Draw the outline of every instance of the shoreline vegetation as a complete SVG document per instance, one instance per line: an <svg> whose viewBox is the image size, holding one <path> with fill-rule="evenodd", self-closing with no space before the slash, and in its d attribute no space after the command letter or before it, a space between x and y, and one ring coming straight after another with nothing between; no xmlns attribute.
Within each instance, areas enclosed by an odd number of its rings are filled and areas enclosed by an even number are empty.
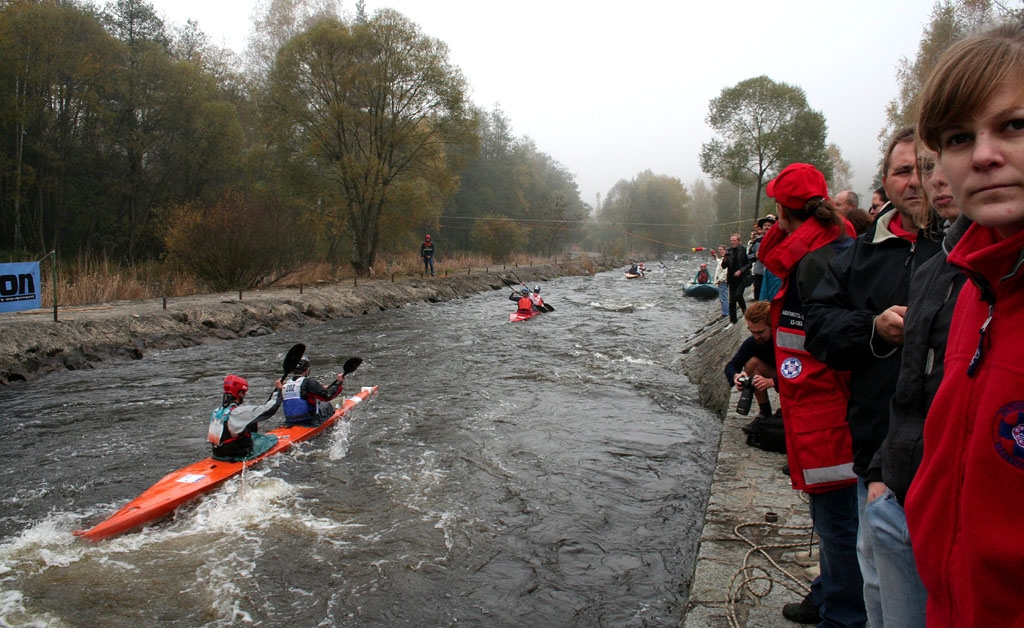
<svg viewBox="0 0 1024 628"><path fill-rule="evenodd" d="M333 319L359 316L421 302L440 302L492 290L507 289L506 281L518 284L517 276L528 283L569 275L588 275L622 265L620 260L584 255L544 261L519 260L508 263L453 266L453 260L440 261L436 277L424 277L422 272L392 264L368 278L353 276L317 281L314 269L276 279L266 288L218 293L171 295L148 292L147 296L101 300L81 297L73 306L64 304L65 293L59 292L56 322L51 299L40 309L0 315L0 385L29 381L51 372L94 368L103 362L142 358L151 350L182 348L210 342L265 335L320 323ZM130 280L110 277L101 290L98 283L91 288L93 294L144 294Z"/></svg>

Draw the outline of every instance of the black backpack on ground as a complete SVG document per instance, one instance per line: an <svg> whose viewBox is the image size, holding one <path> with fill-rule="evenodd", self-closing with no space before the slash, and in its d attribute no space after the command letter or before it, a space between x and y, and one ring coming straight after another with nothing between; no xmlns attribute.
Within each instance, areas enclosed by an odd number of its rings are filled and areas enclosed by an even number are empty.
<svg viewBox="0 0 1024 628"><path fill-rule="evenodd" d="M759 419L756 424L757 428L756 432L747 436L747 444L770 452L786 453L786 445L781 408L771 416Z"/></svg>

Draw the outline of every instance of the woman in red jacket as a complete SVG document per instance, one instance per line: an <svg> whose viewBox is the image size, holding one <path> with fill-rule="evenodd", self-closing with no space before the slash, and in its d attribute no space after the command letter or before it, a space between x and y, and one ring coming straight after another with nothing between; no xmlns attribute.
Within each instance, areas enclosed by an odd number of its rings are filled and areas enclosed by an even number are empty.
<svg viewBox="0 0 1024 628"><path fill-rule="evenodd" d="M1024 368L1019 347L1024 327L1024 25L1008 25L959 41L944 53L922 91L918 130L922 141L939 154L940 165L963 212L973 223L948 255L948 262L962 269L968 277L955 306L946 351L944 376L925 422L923 459L906 498L906 515L919 573L928 593L926 620L929 627L967 628L1024 626L1020 581L1024 570L1024 545L1017 539L1024 519Z"/></svg>
<svg viewBox="0 0 1024 628"><path fill-rule="evenodd" d="M826 366L804 348L804 305L824 273L830 259L850 247L854 231L829 199L824 175L810 164L798 163L788 165L767 186L767 195L775 199L779 221L763 236L758 253L766 268L783 282L771 304L778 388L783 413L787 455L793 487L808 494L814 528L819 537L821 562L820 601L814 588L801 604L787 604L782 613L788 618L801 607L821 606L821 626L863 626L866 620L862 579L856 554L858 508L850 431L846 420L849 391L849 375Z"/></svg>

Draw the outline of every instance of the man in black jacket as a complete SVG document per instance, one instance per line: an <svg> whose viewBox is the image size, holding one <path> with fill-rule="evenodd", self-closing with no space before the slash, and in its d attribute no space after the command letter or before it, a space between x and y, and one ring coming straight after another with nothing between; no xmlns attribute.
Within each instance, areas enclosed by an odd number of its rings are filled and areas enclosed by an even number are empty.
<svg viewBox="0 0 1024 628"><path fill-rule="evenodd" d="M882 598L870 535L864 514L868 483L882 478L869 476L870 463L888 432L889 404L894 392L899 371L903 338L903 316L906 310L910 278L915 269L939 250L939 244L914 223L925 212L920 180L917 175L913 128L898 132L890 143L883 164L883 183L890 201L867 231L858 237L851 248L831 260L823 277L808 302L806 321L806 348L814 357L835 369L851 371L851 390L847 413L854 448L854 471L860 478L858 485L859 515L858 556L864 581L864 598L870 625L883 626Z"/></svg>
<svg viewBox="0 0 1024 628"><path fill-rule="evenodd" d="M722 262L722 266L728 271L729 305L730 324L734 324L738 321L737 306L745 313L746 309L743 293L746 287L745 276L750 269L751 265L745 249L741 244L739 234L731 234L730 239L730 246Z"/></svg>

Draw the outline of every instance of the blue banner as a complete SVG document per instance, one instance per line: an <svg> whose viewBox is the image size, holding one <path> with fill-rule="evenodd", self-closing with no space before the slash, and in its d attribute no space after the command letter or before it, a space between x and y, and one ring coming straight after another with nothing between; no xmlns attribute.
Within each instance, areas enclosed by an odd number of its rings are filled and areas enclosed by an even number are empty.
<svg viewBox="0 0 1024 628"><path fill-rule="evenodd" d="M0 264L0 312L9 312L32 309L37 309L41 307L40 263L36 262L27 262L25 263L10 263Z"/></svg>

